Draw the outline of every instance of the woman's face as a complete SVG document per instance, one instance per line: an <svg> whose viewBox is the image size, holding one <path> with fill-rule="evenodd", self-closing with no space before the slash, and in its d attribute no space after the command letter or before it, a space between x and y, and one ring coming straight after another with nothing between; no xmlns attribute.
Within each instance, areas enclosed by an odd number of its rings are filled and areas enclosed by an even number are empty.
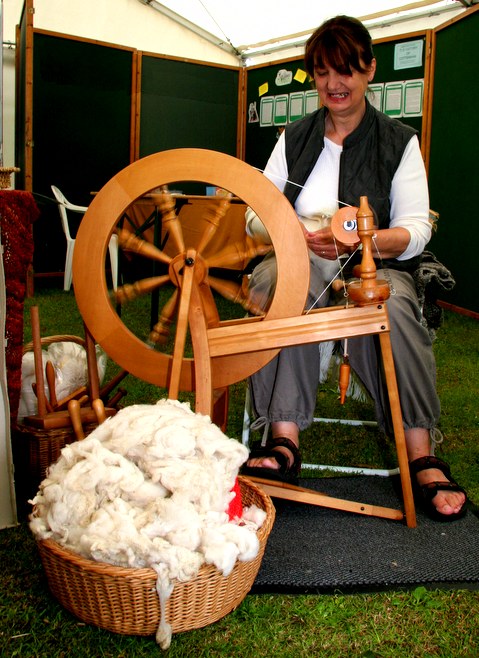
<svg viewBox="0 0 479 658"><path fill-rule="evenodd" d="M376 61L374 58L365 73L352 69L352 75L341 74L329 66L323 68L315 67L314 72L314 79L321 103L328 108L331 113L339 116L351 114L363 107L365 94L369 83L373 80L376 67ZM362 60L361 65L366 68Z"/></svg>

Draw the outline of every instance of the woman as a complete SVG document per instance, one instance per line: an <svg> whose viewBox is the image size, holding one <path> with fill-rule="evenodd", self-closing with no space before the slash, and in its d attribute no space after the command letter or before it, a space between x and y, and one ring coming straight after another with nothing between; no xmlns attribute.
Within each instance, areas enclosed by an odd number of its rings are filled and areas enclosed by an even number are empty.
<svg viewBox="0 0 479 658"><path fill-rule="evenodd" d="M387 278L394 292L388 302L393 350L413 486L416 496L431 516L441 520L453 520L465 514L466 494L452 479L447 464L431 455L431 437L441 412L436 392L435 362L428 332L422 325L412 274L431 235L427 181L416 132L411 128L375 110L366 99L367 86L374 78L376 67L370 35L361 22L345 15L327 21L315 31L306 44L305 66L314 80L321 104L318 111L288 126L279 139L264 172L292 203L301 221L310 256L311 280L308 305L325 306L329 302L326 294L321 295L335 270L337 257L349 252L350 248L334 241L330 228L324 225L340 204L359 206L359 197L365 195L377 218L378 229L374 247L380 255L378 266L388 268L379 278ZM316 398L319 368L319 352L317 344L283 349L275 359L250 378L250 390L256 416L271 425L271 437L263 447L258 441L253 446L244 473L277 479L295 478L300 470L299 433L312 422ZM374 399L379 425L390 432L387 395L378 360L377 342L373 336L349 339L349 362ZM275 259L270 254L254 269L249 290L256 301L266 306L275 286ZM247 212L247 229L250 235L264 237L264 227L251 210Z"/></svg>

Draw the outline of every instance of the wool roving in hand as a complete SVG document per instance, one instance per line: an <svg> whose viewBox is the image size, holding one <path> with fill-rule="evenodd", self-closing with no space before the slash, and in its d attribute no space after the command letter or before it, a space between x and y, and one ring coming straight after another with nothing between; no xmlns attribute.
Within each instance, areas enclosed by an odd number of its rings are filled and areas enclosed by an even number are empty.
<svg viewBox="0 0 479 658"><path fill-rule="evenodd" d="M265 512L257 508L243 509L241 517L230 518L231 503L239 491L235 485L239 469L248 457L248 449L239 442L225 436L209 417L194 413L187 404L171 400L162 400L154 405L132 405L121 410L98 427L85 440L65 446L57 462L51 466L32 503L34 510L30 518L30 528L38 539L51 539L85 557L119 566L154 568L158 576L157 587L162 611L176 581L193 579L203 564L212 564L227 577L233 570L236 560L247 561L255 558L260 547L256 532L265 519ZM162 616L156 639L166 649L171 641L171 629Z"/></svg>

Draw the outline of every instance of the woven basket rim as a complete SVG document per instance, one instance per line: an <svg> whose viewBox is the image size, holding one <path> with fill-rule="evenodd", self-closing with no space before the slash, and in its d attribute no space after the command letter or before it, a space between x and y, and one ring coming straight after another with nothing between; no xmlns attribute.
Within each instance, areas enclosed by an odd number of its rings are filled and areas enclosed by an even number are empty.
<svg viewBox="0 0 479 658"><path fill-rule="evenodd" d="M50 345L59 342L70 342L75 343L84 347L86 343L85 339L75 335L65 334L58 335L54 335L50 336L42 337L40 341L42 346L46 345ZM24 354L33 350L33 343L34 342L30 341L23 346L23 354Z"/></svg>
<svg viewBox="0 0 479 658"><path fill-rule="evenodd" d="M113 577L131 577L152 576L156 579L157 575L153 568L147 567L123 567L85 557L51 539L36 539L37 543L42 545L57 556L72 564L73 566L103 575L110 575ZM264 506L262 508L266 513L266 517L264 522L260 528L256 531L260 542L266 540L269 535L275 519L275 509L271 499L261 488L246 477L239 475L238 480L242 488L250 488L260 497ZM200 569L200 571L207 569L217 570L214 566L205 564Z"/></svg>

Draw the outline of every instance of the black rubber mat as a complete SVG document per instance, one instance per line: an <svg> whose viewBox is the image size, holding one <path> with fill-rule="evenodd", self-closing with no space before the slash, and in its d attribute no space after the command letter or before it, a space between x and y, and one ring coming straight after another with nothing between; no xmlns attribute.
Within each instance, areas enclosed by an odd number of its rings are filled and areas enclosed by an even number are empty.
<svg viewBox="0 0 479 658"><path fill-rule="evenodd" d="M274 499L276 519L266 547L265 554L252 592L281 592L302 593L341 590L382 590L421 585L475 588L479 583L479 520L476 510L471 507L464 518L447 523L430 520L421 510L417 509L417 528L409 528L402 522L360 515L303 504ZM301 485L340 498L389 507L401 508L396 479L373 476L355 476L349 477L302 480Z"/></svg>

